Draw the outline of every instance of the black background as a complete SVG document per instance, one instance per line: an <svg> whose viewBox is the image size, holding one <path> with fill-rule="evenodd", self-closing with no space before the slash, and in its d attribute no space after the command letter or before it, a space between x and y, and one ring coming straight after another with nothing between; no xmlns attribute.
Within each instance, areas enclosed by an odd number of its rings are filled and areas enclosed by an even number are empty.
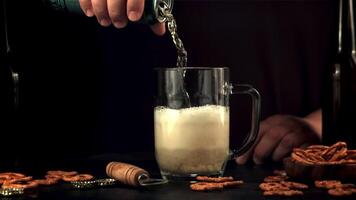
<svg viewBox="0 0 356 200"><path fill-rule="evenodd" d="M1 63L0 67L1 123L0 131L1 137L2 161L7 164L30 161L39 164L51 162L60 162L65 159L111 153L144 151L153 152L153 68L174 66L176 57L175 50L168 33L161 37L154 35L147 26L140 24L129 24L126 29L103 28L92 18L49 10L39 1L12 1L7 1L9 26L9 37L13 52L11 59L5 59L5 50L3 38L3 27L1 27ZM188 65L193 66L225 66L231 69L231 81L235 83L249 83L256 87L262 95L262 119L274 114L288 114L303 116L320 107L323 76L333 54L336 35L336 1L322 0L282 0L264 1L250 0L210 1L176 0L173 12L178 22L178 30L188 52ZM249 128L249 98L233 97L231 101L232 116L231 123L231 146L236 146ZM20 74L20 111L12 110L8 65L13 66Z"/></svg>

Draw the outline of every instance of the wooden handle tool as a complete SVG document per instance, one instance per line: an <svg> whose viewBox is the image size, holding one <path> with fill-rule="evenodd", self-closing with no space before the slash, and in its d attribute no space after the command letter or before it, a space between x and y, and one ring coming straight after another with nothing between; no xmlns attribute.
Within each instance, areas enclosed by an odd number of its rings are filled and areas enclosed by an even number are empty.
<svg viewBox="0 0 356 200"><path fill-rule="evenodd" d="M109 163L106 167L106 174L110 177L124 184L125 184L137 187L138 186L149 186L165 184L169 181L165 179L159 179L151 178L148 172L145 170L136 166L126 163L113 161Z"/></svg>
<svg viewBox="0 0 356 200"><path fill-rule="evenodd" d="M149 173L145 170L136 166L130 164L119 162L110 162L106 167L106 174L110 177L119 181L122 183L133 186L140 186L142 185L140 181L141 180L150 178L149 177Z"/></svg>

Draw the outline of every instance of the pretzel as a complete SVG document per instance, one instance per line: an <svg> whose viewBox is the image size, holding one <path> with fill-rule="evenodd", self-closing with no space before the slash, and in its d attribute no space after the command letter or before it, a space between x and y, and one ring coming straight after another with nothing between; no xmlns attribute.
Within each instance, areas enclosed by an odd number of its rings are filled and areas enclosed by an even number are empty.
<svg viewBox="0 0 356 200"><path fill-rule="evenodd" d="M7 175L5 176L6 175L1 175L0 178L0 185L4 183L3 182L7 180L11 180L11 177Z"/></svg>
<svg viewBox="0 0 356 200"><path fill-rule="evenodd" d="M88 174L77 174L79 175L69 176L63 176L62 180L67 182L80 181L88 181L93 179L94 177L92 175Z"/></svg>
<svg viewBox="0 0 356 200"><path fill-rule="evenodd" d="M318 150L318 151L327 149L330 147L323 145L311 145L306 148L309 150Z"/></svg>
<svg viewBox="0 0 356 200"><path fill-rule="evenodd" d="M290 177L287 176L283 174L286 173L282 170L274 170L273 174L279 174L281 175L273 176L269 176L265 177L264 182L259 185L259 188L264 191L263 194L265 196L292 196L301 195L305 194L302 191L293 189L307 189L308 187L307 185L300 183L288 181L284 181ZM296 149L296 151L300 151L300 149Z"/></svg>
<svg viewBox="0 0 356 200"><path fill-rule="evenodd" d="M355 164L356 164L356 159L344 159L340 161L340 164L352 164L350 165Z"/></svg>
<svg viewBox="0 0 356 200"><path fill-rule="evenodd" d="M328 190L328 193L333 196L344 196L353 195L351 194L356 193L356 186L353 184L342 184L338 185L334 188Z"/></svg>
<svg viewBox="0 0 356 200"><path fill-rule="evenodd" d="M48 185L46 186L50 185L53 185L57 183L58 183L59 179L50 179L46 178L48 179L37 179L33 181L37 182L38 185Z"/></svg>
<svg viewBox="0 0 356 200"><path fill-rule="evenodd" d="M322 152L321 156L324 157L325 160L330 160L336 152L341 150L347 147L346 143L344 142L338 142L334 144L327 149L326 149Z"/></svg>
<svg viewBox="0 0 356 200"><path fill-rule="evenodd" d="M347 156L343 159L348 159L346 160L351 159L356 160L356 150L347 150Z"/></svg>
<svg viewBox="0 0 356 200"><path fill-rule="evenodd" d="M306 158L305 154L303 153L305 152L299 151L293 151L291 155L291 158L296 161L302 163L310 165L312 165L315 163Z"/></svg>
<svg viewBox="0 0 356 200"><path fill-rule="evenodd" d="M271 191L264 191L263 194L265 196L292 196L303 195L303 192L298 190L275 190Z"/></svg>
<svg viewBox="0 0 356 200"><path fill-rule="evenodd" d="M219 183L229 181L233 181L233 177L229 176L230 177L214 177L202 176L198 176L195 178L199 181L210 182L214 182Z"/></svg>
<svg viewBox="0 0 356 200"><path fill-rule="evenodd" d="M24 177L11 179L4 181L4 184L8 183L23 182L30 181L32 180L32 176L26 176Z"/></svg>
<svg viewBox="0 0 356 200"><path fill-rule="evenodd" d="M20 173L8 172L2 172L4 173L0 173L0 185L4 183L6 180L10 180L20 178L25 177L25 175Z"/></svg>
<svg viewBox="0 0 356 200"><path fill-rule="evenodd" d="M354 193L356 193L356 185L352 184L343 184L339 187L352 191Z"/></svg>
<svg viewBox="0 0 356 200"><path fill-rule="evenodd" d="M348 196L353 194L352 190L347 189L340 187L332 189L330 189L328 190L328 194L332 195L333 196Z"/></svg>
<svg viewBox="0 0 356 200"><path fill-rule="evenodd" d="M223 189L223 185L222 183L204 182L196 182L198 183L194 183L190 185L190 187L192 190L199 191L208 191L217 190L221 190Z"/></svg>
<svg viewBox="0 0 356 200"><path fill-rule="evenodd" d="M336 151L334 155L333 154L329 160L328 160L329 162L338 161L342 159L347 156L347 148L345 147L341 147L340 149Z"/></svg>
<svg viewBox="0 0 356 200"><path fill-rule="evenodd" d="M351 164L356 164L356 150L348 150L345 142L338 142L333 145L329 147L321 145L312 145L304 149L298 148L294 148L291 157L293 161L299 162L308 165L328 165Z"/></svg>
<svg viewBox="0 0 356 200"><path fill-rule="evenodd" d="M356 155L356 150L349 150L351 149L347 150L347 154L350 155Z"/></svg>
<svg viewBox="0 0 356 200"><path fill-rule="evenodd" d="M53 175L66 176L73 176L78 174L78 172L74 171L70 171L54 170L50 170L52 171L47 171L48 176L49 175Z"/></svg>
<svg viewBox="0 0 356 200"><path fill-rule="evenodd" d="M283 181L289 178L288 176L282 176L278 175L276 176L268 176L264 178L264 182L278 182Z"/></svg>
<svg viewBox="0 0 356 200"><path fill-rule="evenodd" d="M224 188L231 187L236 187L242 185L244 182L241 180L238 180L234 181L230 181L224 182L222 183Z"/></svg>
<svg viewBox="0 0 356 200"><path fill-rule="evenodd" d="M264 191L281 191L290 190L290 188L277 182L270 182L268 183L261 183L259 186L260 189Z"/></svg>
<svg viewBox="0 0 356 200"><path fill-rule="evenodd" d="M15 178L21 178L25 177L25 175L21 173L9 172L2 172L4 173L0 173L0 178L14 179Z"/></svg>
<svg viewBox="0 0 356 200"><path fill-rule="evenodd" d="M64 177L60 175L50 174L52 175L48 174L44 176L46 177L44 178L49 179L53 179L58 181L62 179Z"/></svg>
<svg viewBox="0 0 356 200"><path fill-rule="evenodd" d="M224 188L228 188L235 187L242 185L244 182L241 180L234 180L233 177L215 177L201 176L197 176L196 179L203 182L200 182L192 183L190 186L191 189L197 191L203 191L220 190Z"/></svg>
<svg viewBox="0 0 356 200"><path fill-rule="evenodd" d="M26 176L28 177L23 177L21 178L8 180L4 181L3 185L2 186L3 189L16 188L25 189L34 188L38 186L38 183L36 181L32 180L32 177L30 176Z"/></svg>
<svg viewBox="0 0 356 200"><path fill-rule="evenodd" d="M320 188L332 189L334 188L341 187L342 185L342 183L340 181L336 180L324 180L322 181L315 181L315 183L314 181L315 187Z"/></svg>
<svg viewBox="0 0 356 200"><path fill-rule="evenodd" d="M286 181L282 181L281 184L289 188L294 189L307 189L309 188L308 185L296 182Z"/></svg>
<svg viewBox="0 0 356 200"><path fill-rule="evenodd" d="M319 154L321 153L310 153L306 152L305 155L305 157L306 155L308 159L309 157L309 160L315 163L325 162L326 160Z"/></svg>

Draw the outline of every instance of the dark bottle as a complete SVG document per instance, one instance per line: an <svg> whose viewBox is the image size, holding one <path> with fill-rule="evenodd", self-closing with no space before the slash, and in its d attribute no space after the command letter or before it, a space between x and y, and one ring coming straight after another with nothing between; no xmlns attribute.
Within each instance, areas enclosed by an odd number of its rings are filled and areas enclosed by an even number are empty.
<svg viewBox="0 0 356 200"><path fill-rule="evenodd" d="M161 13L160 8L163 8L170 13L172 12L174 0L145 0L145 6L143 16L140 21L142 23L149 24L153 24L159 22L164 22L168 19ZM42 0L47 6L53 9L63 11L67 11L73 13L84 14L81 9L80 7L79 0Z"/></svg>
<svg viewBox="0 0 356 200"><path fill-rule="evenodd" d="M337 50L334 62L330 69L328 78L325 102L323 106L323 142L326 144L331 144L337 141L346 141L351 148L356 148L356 60L355 33L353 0L339 0L337 36Z"/></svg>

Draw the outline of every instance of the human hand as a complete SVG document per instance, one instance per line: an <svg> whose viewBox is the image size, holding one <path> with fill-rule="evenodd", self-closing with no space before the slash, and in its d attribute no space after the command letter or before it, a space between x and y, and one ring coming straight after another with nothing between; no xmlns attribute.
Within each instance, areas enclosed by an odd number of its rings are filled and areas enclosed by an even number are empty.
<svg viewBox="0 0 356 200"><path fill-rule="evenodd" d="M267 158L271 158L275 161L280 161L284 157L288 155L293 149L293 148L311 144L319 143L321 139L321 134L317 129L313 127L313 123L307 118L303 118L287 115L274 115L261 122L259 134L257 138L255 143L250 150L241 156L236 159L237 164L244 164L252 157L253 161L257 164L262 164Z"/></svg>
<svg viewBox="0 0 356 200"><path fill-rule="evenodd" d="M89 17L96 16L98 21L101 25L106 27L112 24L117 28L122 28L126 26L129 20L135 22L139 20L142 16L144 10L144 6L145 0L79 0L80 5L84 13ZM165 32L165 23L157 23L153 25L152 24L151 28L155 34L159 35L163 35Z"/></svg>

